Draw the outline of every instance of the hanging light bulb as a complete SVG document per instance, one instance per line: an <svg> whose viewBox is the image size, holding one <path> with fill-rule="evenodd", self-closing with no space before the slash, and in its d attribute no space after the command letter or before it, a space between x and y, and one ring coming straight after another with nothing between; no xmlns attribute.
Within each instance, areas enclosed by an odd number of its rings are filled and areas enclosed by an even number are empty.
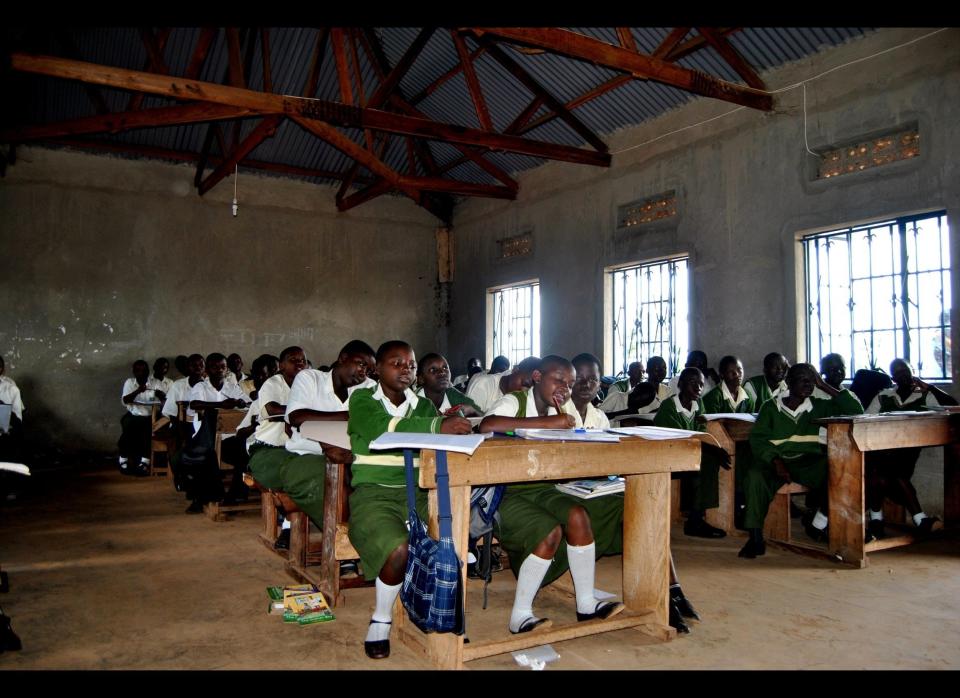
<svg viewBox="0 0 960 698"><path fill-rule="evenodd" d="M234 197L232 203L232 214L235 218L238 214L237 186L238 171L238 167L239 166L235 165L235 190Z"/></svg>

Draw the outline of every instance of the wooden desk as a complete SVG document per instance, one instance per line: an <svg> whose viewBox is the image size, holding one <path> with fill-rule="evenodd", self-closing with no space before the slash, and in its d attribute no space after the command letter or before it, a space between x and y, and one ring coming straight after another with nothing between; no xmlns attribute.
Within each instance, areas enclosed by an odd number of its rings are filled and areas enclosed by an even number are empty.
<svg viewBox="0 0 960 698"><path fill-rule="evenodd" d="M960 523L960 460L957 456L958 427L960 416L934 412L920 412L910 415L866 415L835 417L817 420L827 426L827 447L829 463L829 555L838 561L862 568L868 564L867 553L912 543L916 538L911 534L865 543L864 453L869 451L909 447L944 446L944 522L947 527Z"/></svg>
<svg viewBox="0 0 960 698"><path fill-rule="evenodd" d="M720 445L730 455L730 469L719 468L719 507L707 510L705 519L708 523L723 530L729 535L746 535L735 527L735 501L736 443L747 442L754 423L736 419L714 419L705 421L706 432L715 437ZM745 468L750 464L740 464Z"/></svg>
<svg viewBox="0 0 960 698"><path fill-rule="evenodd" d="M545 631L516 635L504 640L464 643L463 636L444 634L424 634L409 621L402 607L393 614L399 640L422 652L436 668L460 669L466 661L559 641L631 627L664 641L675 637L675 632L668 624L668 593L670 550L670 473L699 470L701 444L697 438L657 441L624 437L620 443L553 442L495 438L486 441L471 455L448 453L454 543L463 563L461 573L465 590L470 488L474 485L538 481L602 476L617 472L626 478L623 548L623 601L627 609L613 618L565 625ZM430 535L437 536L436 451L421 451L419 485L429 490Z"/></svg>

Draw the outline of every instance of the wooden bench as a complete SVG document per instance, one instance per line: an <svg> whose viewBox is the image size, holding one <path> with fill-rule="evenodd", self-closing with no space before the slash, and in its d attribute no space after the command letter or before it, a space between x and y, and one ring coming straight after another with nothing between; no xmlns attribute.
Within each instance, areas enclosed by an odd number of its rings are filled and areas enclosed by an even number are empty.
<svg viewBox="0 0 960 698"><path fill-rule="evenodd" d="M170 419L160 413L161 405L154 404L151 411L151 446L149 462L149 475L165 476L172 475L170 467L170 456L173 450L175 439L172 429L167 428L170 423ZM162 469L157 467L156 460L159 453L164 453L164 465Z"/></svg>
<svg viewBox="0 0 960 698"><path fill-rule="evenodd" d="M808 493L808 488L798 483L787 483L779 488L769 508L764 524L764 537L770 542L794 551L806 552L809 546L798 546L792 541L791 526L790 499L795 494Z"/></svg>
<svg viewBox="0 0 960 698"><path fill-rule="evenodd" d="M224 461L221 456L221 444L224 437L235 433L239 424L245 418L246 410L241 409L217 410L216 458L222 476L232 476L234 469L234 465ZM228 520L228 515L238 513L261 510L261 501L251 501L230 505L226 505L221 502L209 502L204 505L204 512L212 521L221 522Z"/></svg>

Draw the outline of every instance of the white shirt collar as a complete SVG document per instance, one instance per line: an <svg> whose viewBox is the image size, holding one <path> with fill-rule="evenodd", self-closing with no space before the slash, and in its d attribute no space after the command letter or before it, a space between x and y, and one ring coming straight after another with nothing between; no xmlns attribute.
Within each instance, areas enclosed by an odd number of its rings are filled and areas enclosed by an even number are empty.
<svg viewBox="0 0 960 698"><path fill-rule="evenodd" d="M725 382L721 381L720 383L723 397L736 407L745 400L748 398L747 394L742 386L738 386L738 392L736 398L731 394Z"/></svg>
<svg viewBox="0 0 960 698"><path fill-rule="evenodd" d="M898 392L898 388L895 386L884 390L880 393L893 398L898 406L914 402L923 395L923 390L915 386L914 386L913 390L906 400L902 400Z"/></svg>
<svg viewBox="0 0 960 698"><path fill-rule="evenodd" d="M452 406L446 391L444 391L442 401L440 407L437 409L442 413L451 408ZM415 392L415 395L419 398L423 398L428 399L425 393L425 389L422 387Z"/></svg>
<svg viewBox="0 0 960 698"><path fill-rule="evenodd" d="M417 407L419 399L415 393L410 388L404 389L404 401L399 405L394 405L390 399L383 393L381 384L377 382L375 391L373 397L381 402L392 416L399 417L404 417Z"/></svg>
<svg viewBox="0 0 960 698"><path fill-rule="evenodd" d="M785 413L796 421L803 413L812 411L813 407L812 402L808 397L794 410L792 410L783 403L784 394L780 394L775 397L775 404L780 411Z"/></svg>
<svg viewBox="0 0 960 698"><path fill-rule="evenodd" d="M681 414L689 419L695 416L699 409L698 401L694 400L691 404L691 409L687 410L681 403L679 394L675 394L673 398L677 411Z"/></svg>

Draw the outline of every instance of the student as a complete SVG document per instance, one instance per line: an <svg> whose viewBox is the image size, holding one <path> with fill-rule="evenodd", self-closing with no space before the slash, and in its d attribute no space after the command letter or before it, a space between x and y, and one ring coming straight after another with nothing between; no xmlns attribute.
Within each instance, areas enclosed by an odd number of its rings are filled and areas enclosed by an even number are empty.
<svg viewBox="0 0 960 698"><path fill-rule="evenodd" d="M152 372L152 377L157 384L155 391L156 398L161 401L165 401L167 395L170 391L174 382L171 378L166 377L170 366L169 361L164 357L159 357L154 361Z"/></svg>
<svg viewBox="0 0 960 698"><path fill-rule="evenodd" d="M416 363L414 351L406 342L394 340L381 345L376 352L376 365L379 381L376 386L357 389L350 394L348 431L355 460L352 466L352 492L350 500L349 539L360 555L364 574L367 579L375 578L376 601L364 644L365 653L372 659L387 658L390 652L389 638L395 602L404 578L408 554L407 505L406 482L402 450L370 452L369 443L387 431L467 434L471 432L470 422L465 418L440 416L430 400L417 397L412 390L415 381ZM418 514L427 521L427 499L425 490L417 489L416 500Z"/></svg>
<svg viewBox="0 0 960 698"><path fill-rule="evenodd" d="M564 405L565 410L577 419L576 427L605 429L609 427L609 421L604 413L592 405L600 384L600 361L590 353L581 353L571 360L576 372L576 379L571 394L571 400ZM616 554L622 553L623 498L614 496L580 501L581 505L587 509L592 522L597 520L607 512L596 511L597 507L613 506L617 515L617 524L612 528L613 536L608 543L601 544L599 540L595 541L599 555ZM669 590L670 604L669 623L681 633L689 633L690 629L682 619L686 618L700 620L699 615L685 596L679 582L671 554L670 567L670 585Z"/></svg>
<svg viewBox="0 0 960 698"><path fill-rule="evenodd" d="M186 373L186 377L175 381L169 391L161 409L162 414L170 419L172 427L175 431L175 450L169 454L169 463L173 474L175 490L182 491L182 474L180 458L182 448L192 435L193 430L188 426L189 422L185 420L182 424L179 420L179 409L181 405L185 407L189 404L189 394L192 387L203 380L205 369L204 357L199 354L192 354L187 359L187 365L182 367Z"/></svg>
<svg viewBox="0 0 960 698"><path fill-rule="evenodd" d="M246 440L249 457L248 468L258 483L270 489L283 489L282 469L287 461L298 456L285 448L288 437L284 420L292 384L299 373L306 368L306 360L302 347L292 346L284 349L279 355L279 373L271 377L258 388L256 431ZM274 545L278 549L289 549L289 522L285 518L281 533ZM251 405L251 413L255 407Z"/></svg>
<svg viewBox="0 0 960 698"><path fill-rule="evenodd" d="M0 355L0 404L11 405L10 425L8 434L0 433L0 460L8 462L22 462L23 456L23 433L22 416L24 408L20 390L15 381L4 374L5 370L4 358Z"/></svg>
<svg viewBox="0 0 960 698"><path fill-rule="evenodd" d="M260 417L260 404L258 392L262 385L279 371L278 357L267 354L262 354L254 360L251 370L251 380L254 384L252 392L252 401L243 419L237 427L233 436L223 436L221 443L221 461L232 464L234 469L230 487L223 501L228 505L247 500L249 491L242 478L248 467L249 457L247 446L257 428Z"/></svg>
<svg viewBox="0 0 960 698"><path fill-rule="evenodd" d="M279 370L278 366L279 358L273 355L267 354L262 354L255 359L251 369L250 375L239 383L240 389L251 400L255 400L257 396L258 385L262 385L268 378L276 374Z"/></svg>
<svg viewBox="0 0 960 698"><path fill-rule="evenodd" d="M188 368L189 360L186 355L177 355L174 361L174 366L182 378L187 377L188 373Z"/></svg>
<svg viewBox="0 0 960 698"><path fill-rule="evenodd" d="M472 376L468 382L467 388L463 391L468 394L474 382L482 376L489 375L501 375L510 371L510 360L506 357L501 355L494 358L491 364L489 371L483 372L478 372Z"/></svg>
<svg viewBox="0 0 960 698"><path fill-rule="evenodd" d="M610 617L624 610L623 603L597 600L594 595L595 562L600 553L594 539L605 541L616 535L611 529L618 525L613 501L601 504L613 515L603 522L593 518L585 501L559 492L552 482L507 485L500 507L501 519L498 536L517 576L517 588L508 627L511 633L517 634L550 627L551 620L534 616L532 605L539 588L560 576L569 567L576 591L576 613L578 621ZM573 428L577 418L561 408L569 399L576 381L573 365L562 357L552 355L543 358L539 368L532 372L533 386L527 390L512 392L500 398L488 412L480 425L480 432L509 431L516 428Z"/></svg>
<svg viewBox="0 0 960 698"><path fill-rule="evenodd" d="M701 371L704 381L704 392L711 390L722 381L714 368L708 368L708 360L707 355L702 351L698 350L694 350L689 352L684 368L696 368ZM679 373L670 379L668 386L671 394L675 394L679 391L678 387L679 377Z"/></svg>
<svg viewBox="0 0 960 698"><path fill-rule="evenodd" d="M912 447L869 452L865 453L866 483L866 500L869 511L869 518L867 526L867 542L883 538L884 534L882 505L885 497L906 508L920 532L925 534L943 527L940 518L926 515L919 502L916 490L911 481L920 453L921 447ZM890 364L890 371L895 387L880 391L865 411L868 415L896 411L920 411L941 405L957 406L957 400L940 389L915 377L909 364L905 360L897 358Z"/></svg>
<svg viewBox="0 0 960 698"><path fill-rule="evenodd" d="M452 382L454 387L461 392L465 392L469 381L475 374L483 372L483 365L480 359L472 356L468 361L467 368L467 373L457 376Z"/></svg>
<svg viewBox="0 0 960 698"><path fill-rule="evenodd" d="M375 362L373 349L362 340L352 340L343 347L329 371L305 369L298 373L291 386L284 419L293 430L285 445L286 450L296 456L283 462L280 472L280 486L314 522L321 529L323 524L323 505L326 465L328 458L334 462L350 462L352 457L349 451L309 439L300 434L300 427L307 421L347 421L349 395L357 389L375 385L367 376Z"/></svg>
<svg viewBox="0 0 960 698"><path fill-rule="evenodd" d="M491 368L491 374L477 374L471 381L466 395L479 407L482 413L486 413L502 396L511 392L528 388L533 386L532 373L539 365L540 359L536 357L528 357L514 367L512 372L493 373Z"/></svg>
<svg viewBox="0 0 960 698"><path fill-rule="evenodd" d="M750 537L739 553L739 557L752 558L766 553L762 531L767 512L776 492L783 484L795 481L811 489L811 496L808 500L817 508L814 516L803 520L805 531L813 540L822 541L827 538L827 458L820 436L821 428L814 420L841 414L860 414L863 408L849 390L838 390L825 383L812 365L800 362L789 369L786 376L788 391L769 400L761 407L749 440L755 458L744 480L746 509L744 523ZM828 401L812 398L814 387L818 387L832 397Z"/></svg>
<svg viewBox="0 0 960 698"><path fill-rule="evenodd" d="M192 501L186 513L202 513L204 502L221 500L224 495L215 453L217 411L221 409L238 409L246 407L249 401L243 394L236 382L226 382L225 377L227 370L226 358L223 354L214 352L206 356L205 367L207 378L195 384L190 390L187 414L194 417L193 424L194 434L189 447L194 464L184 469L187 481L187 498ZM185 463L188 454L181 454L181 461ZM197 415L197 410L203 410L202 420Z"/></svg>
<svg viewBox="0 0 960 698"><path fill-rule="evenodd" d="M693 506L684 525L684 535L708 538L722 538L726 535L723 530L712 526L704 520L705 509L719 507L719 467L729 468L729 455L722 448L702 443L702 455L699 473L690 478L694 484L695 493ZM704 431L704 427L696 421L697 413L702 414L704 409L700 398L703 388L703 375L697 367L687 367L678 375L678 392L663 402L656 414L653 425L695 431Z"/></svg>
<svg viewBox="0 0 960 698"><path fill-rule="evenodd" d="M417 377L419 388L415 393L420 397L425 397L431 400L440 413L444 415L455 415L465 417L477 417L482 415L479 406L457 389L451 386L449 366L445 358L441 355L434 353L429 353L422 357L418 365Z"/></svg>
<svg viewBox="0 0 960 698"><path fill-rule="evenodd" d="M628 403L628 395L642 383L644 374L643 367L640 362L632 362L628 368L628 377L612 383L600 405L601 410L607 413L620 412L627 409Z"/></svg>
<svg viewBox="0 0 960 698"><path fill-rule="evenodd" d="M118 444L120 472L126 475L144 476L148 474L152 420L152 404L157 401L155 392L160 383L149 375L149 366L146 361L139 359L132 364L133 377L126 379L122 387L121 396L126 412L121 419L122 432ZM128 464L132 457L133 465Z"/></svg>
<svg viewBox="0 0 960 698"><path fill-rule="evenodd" d="M790 365L785 356L776 352L771 352L763 358L763 374L755 376L749 379L743 387L754 403L755 409L759 411L763 404L769 400L788 393L787 383L783 380Z"/></svg>
<svg viewBox="0 0 960 698"><path fill-rule="evenodd" d="M236 353L231 353L227 358L227 369L224 375L224 380L229 383L234 383L239 385L240 381L250 378L242 372L243 360L241 356ZM233 368L237 369L236 373Z"/></svg>

